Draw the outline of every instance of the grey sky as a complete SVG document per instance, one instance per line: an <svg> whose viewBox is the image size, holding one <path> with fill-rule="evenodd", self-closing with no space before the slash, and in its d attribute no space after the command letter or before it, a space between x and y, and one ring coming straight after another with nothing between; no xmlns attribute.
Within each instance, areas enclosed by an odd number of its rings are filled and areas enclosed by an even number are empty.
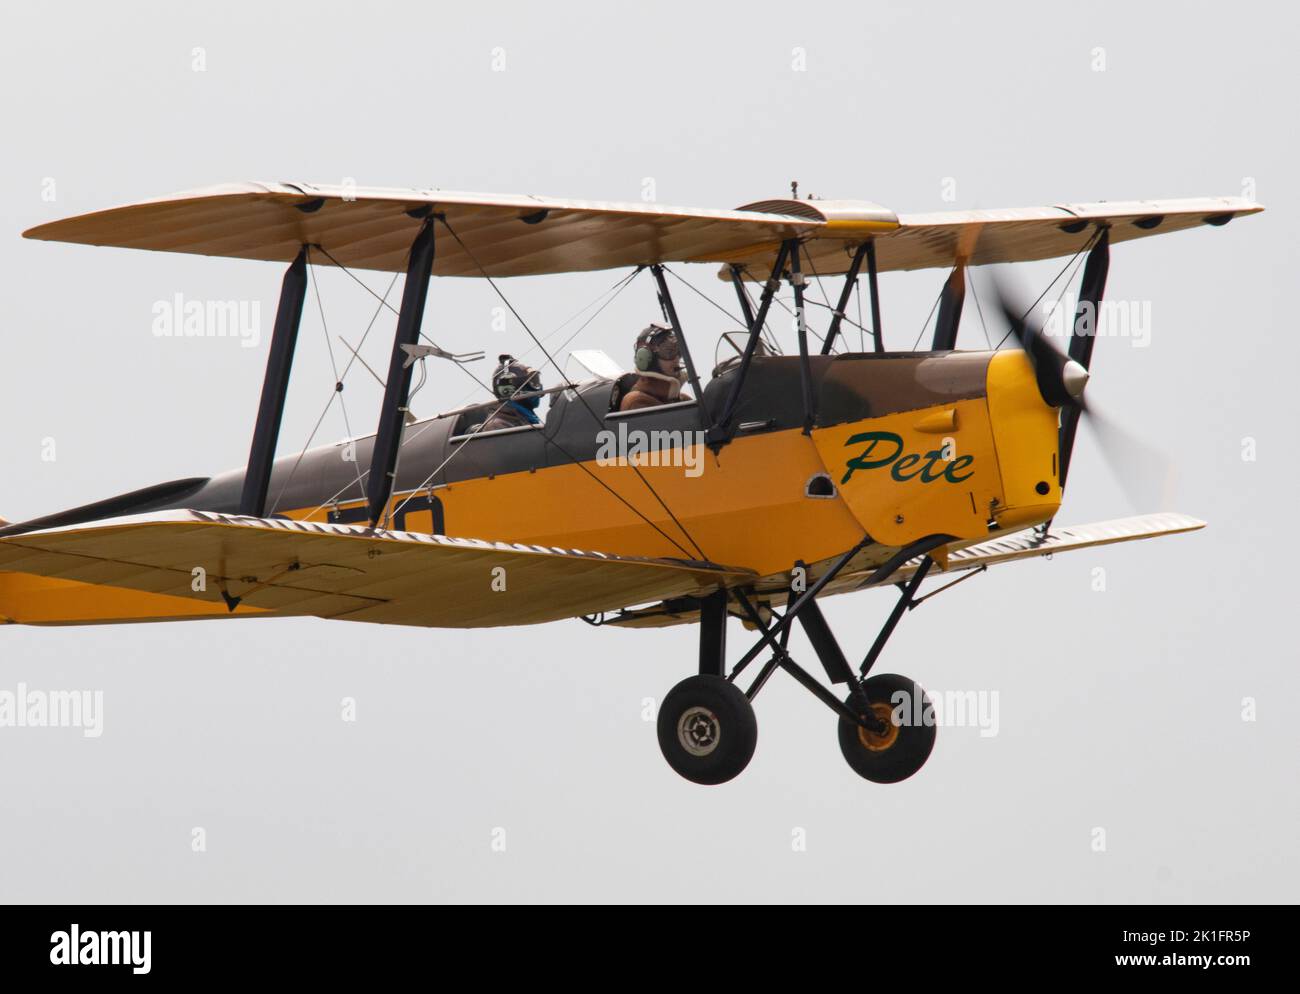
<svg viewBox="0 0 1300 994"><path fill-rule="evenodd" d="M1048 5L749 4L311 5L222 4L205 12L170 4L6 6L0 16L1 235L0 515L15 520L176 477L239 466L246 455L266 351L223 340L162 340L150 334L155 300L259 299L268 330L282 271L276 265L26 242L19 231L45 220L229 179L309 180L638 200L649 177L660 202L726 208L789 191L874 200L901 211L1251 193L1270 209L1260 217L1114 248L1107 296L1151 304L1151 345L1098 341L1090 396L1179 467L1168 506L1209 520L1202 533L999 568L910 614L878 666L934 689L998 692L1000 734L941 727L934 757L915 779L889 788L862 782L840 758L833 715L778 676L758 699L759 751L739 780L711 790L680 781L661 759L643 699L660 697L695 666L694 629L634 634L567 624L476 632L387 629L308 620L0 631L0 687L103 690L103 736L66 729L0 729L0 900L18 901L849 900L886 893L895 901L1281 901L1297 897L1297 684L1288 536L1297 478L1291 443L1297 338L1288 318L1296 269L1293 14L1276 5ZM526 349L522 328L491 331L492 291L477 281L434 281L425 329L447 348ZM333 385L322 328L310 298L281 451L303 443ZM555 328L622 273L510 281L504 288L539 334ZM1131 508L1083 429L1060 522L1079 523L1161 508ZM882 277L886 341L910 348L944 276L932 272ZM574 343L629 360L632 335L656 314L651 286L639 280ZM878 592L830 600L827 614L852 656L864 652L891 600ZM330 332L357 341L373 303L341 274L320 274ZM725 319L691 294L677 299L697 354L710 354ZM468 378L440 369L414 406L425 415L470 398ZM372 430L379 392L361 373L348 379L352 431ZM983 347L981 327L968 301L959 344ZM708 266L684 274L731 307ZM1061 263L1019 267L1036 293ZM373 332L366 355L381 362L390 322ZM341 698L356 698L358 721L340 720ZM319 438L347 434L336 410ZM191 851L193 828L206 830L207 852ZM1245 697L1257 700L1258 721L1241 720Z"/></svg>

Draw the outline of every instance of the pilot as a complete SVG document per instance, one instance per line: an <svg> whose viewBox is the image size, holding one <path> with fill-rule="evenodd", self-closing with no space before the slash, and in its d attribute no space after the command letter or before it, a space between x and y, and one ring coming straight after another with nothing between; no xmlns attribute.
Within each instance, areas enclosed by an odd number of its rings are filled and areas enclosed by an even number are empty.
<svg viewBox="0 0 1300 994"><path fill-rule="evenodd" d="M492 390L501 403L499 408L477 430L485 432L530 425L540 425L540 419L536 412L542 398L538 394L542 389L540 373L507 354L501 354L499 358L499 365L492 375ZM520 393L533 395L515 399Z"/></svg>
<svg viewBox="0 0 1300 994"><path fill-rule="evenodd" d="M619 411L628 411L647 408L692 398L681 395L681 388L686 379L686 372L682 365L677 337L671 328L652 323L638 335L635 344L634 362L637 378L620 400Z"/></svg>

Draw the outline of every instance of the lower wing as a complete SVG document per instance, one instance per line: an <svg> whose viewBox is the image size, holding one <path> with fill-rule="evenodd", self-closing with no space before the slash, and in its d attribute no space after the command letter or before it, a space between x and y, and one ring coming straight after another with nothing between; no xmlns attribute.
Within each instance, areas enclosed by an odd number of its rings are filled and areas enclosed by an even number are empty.
<svg viewBox="0 0 1300 994"><path fill-rule="evenodd" d="M1196 530L1205 527L1205 521L1177 513L1158 513L1069 527L1059 527L1044 531L1029 529L948 552L937 550L931 554L940 570L937 574L982 569L1003 563L1112 544L1135 541ZM626 627L660 627L699 621L699 610L690 600L678 600L620 613L603 622ZM919 557L905 564L887 578L874 584L869 581L876 567L846 572L830 583L819 597L890 585L910 579L922 562Z"/></svg>
<svg viewBox="0 0 1300 994"><path fill-rule="evenodd" d="M720 587L749 582L754 574L704 563L627 557L523 544L371 530L364 527L186 511L164 512L33 532L0 539L0 623L85 624L243 616L307 616L379 623L458 628L534 624L668 599L700 596Z"/></svg>

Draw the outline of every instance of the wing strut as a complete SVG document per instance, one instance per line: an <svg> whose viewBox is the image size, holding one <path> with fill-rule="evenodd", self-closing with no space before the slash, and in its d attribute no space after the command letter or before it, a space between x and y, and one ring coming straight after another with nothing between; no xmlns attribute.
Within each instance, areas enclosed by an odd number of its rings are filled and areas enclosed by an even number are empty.
<svg viewBox="0 0 1300 994"><path fill-rule="evenodd" d="M433 215L427 215L411 247L386 385L367 484L370 525L375 528L381 524L394 487L398 454L404 426L413 366L407 364L407 352L403 346L415 346L418 342L435 253Z"/></svg>
<svg viewBox="0 0 1300 994"><path fill-rule="evenodd" d="M707 432L706 441L716 452L723 445L729 443L734 432L730 424L738 405L741 392L763 328L772 299L779 286L782 273L794 243L791 239L782 242L777 254L770 277L764 287L757 312L750 322L748 339L734 380L720 415Z"/></svg>
<svg viewBox="0 0 1300 994"><path fill-rule="evenodd" d="M262 393L240 500L239 513L255 517L263 517L282 418L307 286L306 264L308 248L304 245L286 272L283 280L268 357Z"/></svg>
<svg viewBox="0 0 1300 994"><path fill-rule="evenodd" d="M932 351L950 351L955 349L957 334L964 302L966 285L965 281L964 264L960 259L941 290L939 306L932 346Z"/></svg>
<svg viewBox="0 0 1300 994"><path fill-rule="evenodd" d="M702 389L692 357L680 324L670 292L665 280L663 267L657 264L650 267L658 288L659 299L664 313L675 335L688 375L689 382L694 390L701 418L706 416Z"/></svg>
<svg viewBox="0 0 1300 994"><path fill-rule="evenodd" d="M885 352L882 333L878 281L878 267L874 239L869 239L867 243L867 256L869 290L872 320L872 327L875 352L881 353Z"/></svg>
<svg viewBox="0 0 1300 994"><path fill-rule="evenodd" d="M1069 357L1088 370L1099 327L1101 301L1107 279L1109 264L1109 228L1103 228L1094 247L1089 252L1084 268L1075 318L1068 350ZM1071 404L1061 413L1059 484L1064 489L1069 467L1081 409Z"/></svg>
<svg viewBox="0 0 1300 994"><path fill-rule="evenodd" d="M754 320L754 314L753 307L743 283L742 267L733 263L730 267L731 278L738 298L746 328L752 327Z"/></svg>
<svg viewBox="0 0 1300 994"><path fill-rule="evenodd" d="M848 272L846 273L840 296L821 350L821 355L829 355L845 314L852 293L856 285L862 264L871 244L869 240L863 242L856 250Z"/></svg>
<svg viewBox="0 0 1300 994"><path fill-rule="evenodd" d="M790 255L791 263L790 282L793 289L797 337L800 357L801 388L804 417L802 433L809 436L815 420L815 401L813 392L809 354L804 297L805 279L801 270L799 246L795 241L791 246Z"/></svg>

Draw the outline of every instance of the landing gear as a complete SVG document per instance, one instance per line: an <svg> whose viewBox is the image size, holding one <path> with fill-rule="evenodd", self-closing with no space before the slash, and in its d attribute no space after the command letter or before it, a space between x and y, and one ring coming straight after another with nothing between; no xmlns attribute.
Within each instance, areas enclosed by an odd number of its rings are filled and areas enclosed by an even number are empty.
<svg viewBox="0 0 1300 994"><path fill-rule="evenodd" d="M757 739L756 717L749 700L741 690L721 676L700 674L684 679L670 691L659 710L657 730L661 750L669 765L683 777L698 784L717 785L732 779L745 769L753 755Z"/></svg>
<svg viewBox="0 0 1300 994"><path fill-rule="evenodd" d="M695 783L713 785L731 780L747 767L756 747L757 727L752 701L776 670L783 670L839 716L839 743L845 759L856 773L873 783L897 783L915 774L931 756L936 736L933 707L923 689L911 679L893 674L867 676L901 618L919 604L974 574L945 585L921 598L916 592L934 563L929 553L952 540L950 535L931 535L899 551L857 586L862 587L895 584L901 595L857 671L848 663L815 599L870 540L866 537L843 555L805 591L791 590L783 613L766 603L755 606L753 589L721 589L700 599L700 672L678 684L666 697L658 715L657 734L664 758L677 773ZM831 683L848 685L844 701L793 660L788 650L791 628L798 619ZM726 623L730 606L739 607L760 638L725 676ZM766 649L772 653L745 692L736 685L737 677ZM893 579L900 572L908 575L904 581Z"/></svg>
<svg viewBox="0 0 1300 994"><path fill-rule="evenodd" d="M894 674L881 674L867 679L860 689L849 694L845 704L862 719L870 715L867 724L840 719L838 733L840 748L850 767L862 777L872 782L885 784L901 782L916 773L930 756L936 737L933 707L923 689L911 679Z"/></svg>

